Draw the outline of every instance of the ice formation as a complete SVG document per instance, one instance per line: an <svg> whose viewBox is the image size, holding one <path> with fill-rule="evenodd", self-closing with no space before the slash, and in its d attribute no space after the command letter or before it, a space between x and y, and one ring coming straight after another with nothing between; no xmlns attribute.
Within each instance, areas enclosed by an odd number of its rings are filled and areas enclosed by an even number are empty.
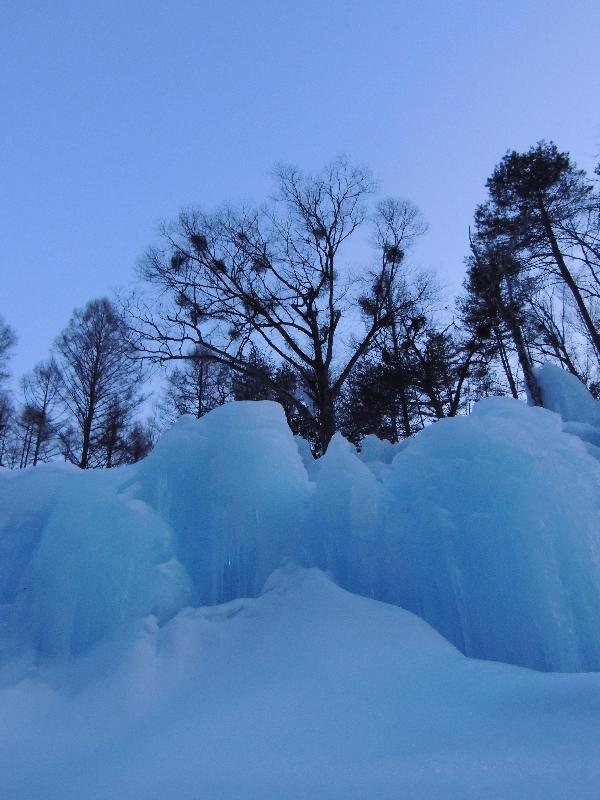
<svg viewBox="0 0 600 800"><path fill-rule="evenodd" d="M269 574L287 560L326 571L345 589L406 607L423 617L466 654L547 670L600 670L600 463L594 457L598 404L582 387L546 369L541 386L549 405L562 415L503 398L483 400L471 416L440 421L399 447L367 439L360 455L338 434L321 460L311 463L304 443L291 435L280 406L269 402L228 404L199 420L183 417L161 440L151 455L140 464L102 472L82 472L53 465L12 473L0 471L0 656L5 663L14 657L48 661L79 654L151 614L161 626L184 608L258 595Z"/></svg>
<svg viewBox="0 0 600 800"><path fill-rule="evenodd" d="M594 398L583 384L573 375L553 364L548 363L534 372L542 392L544 407L559 414L565 422L577 422L587 424L594 427L600 427L600 403Z"/></svg>
<svg viewBox="0 0 600 800"><path fill-rule="evenodd" d="M536 376L541 388L545 407L559 414L563 421L563 431L575 435L583 441L589 453L600 461L600 402L594 399L585 386L572 375L552 364L548 363L536 371Z"/></svg>
<svg viewBox="0 0 600 800"><path fill-rule="evenodd" d="M600 669L600 464L590 457L579 440L563 433L560 417L544 409L530 408L512 399L489 399L479 403L470 417L445 420L422 432L395 460L386 484L393 499L387 517L386 533L398 557L386 559L385 598L421 615L468 655L501 660L547 670Z"/></svg>

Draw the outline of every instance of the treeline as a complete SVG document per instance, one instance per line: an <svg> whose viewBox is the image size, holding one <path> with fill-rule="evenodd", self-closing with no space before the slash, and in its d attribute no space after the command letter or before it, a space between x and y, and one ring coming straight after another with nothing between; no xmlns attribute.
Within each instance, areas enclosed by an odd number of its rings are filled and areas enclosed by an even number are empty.
<svg viewBox="0 0 600 800"><path fill-rule="evenodd" d="M55 343L53 357L21 381L21 403L14 409L6 390L0 391L0 463L17 468L59 456L83 468L129 463L148 453L156 433L184 412L199 416L232 399L272 399L282 403L292 430L310 442L316 455L323 453L336 429L358 444L367 433L394 441L410 436L436 419L468 412L473 401L490 394L528 395L534 404L544 404L534 368L548 359L560 364L600 395L600 195L595 182L552 143L540 143L525 153L508 152L487 181L488 198L475 211L464 290L449 311L432 275L412 267L412 250L427 228L418 210L408 201L393 198L373 203L375 184L368 170L341 158L315 177L288 166L278 168L276 199L256 208L227 206L215 212L187 211L164 229L160 244L148 251L141 264L142 289L119 309L107 299L96 300L75 314ZM139 422L140 409L147 406L143 388L148 369L164 370L165 388L155 405L152 422ZM0 369L4 370L15 337L5 324L0 330ZM370 255L362 266L356 259L369 247Z"/></svg>
<svg viewBox="0 0 600 800"><path fill-rule="evenodd" d="M21 468L60 458L82 468L109 467L138 460L149 452L153 443L152 430L135 418L145 397L141 389L143 364L132 353L123 316L108 299L93 300L83 309L75 311L67 326L55 342L52 357L36 366L20 382L21 398L16 409L7 390L0 388L0 465ZM0 321L0 362L6 364L7 357L16 340L12 331Z"/></svg>

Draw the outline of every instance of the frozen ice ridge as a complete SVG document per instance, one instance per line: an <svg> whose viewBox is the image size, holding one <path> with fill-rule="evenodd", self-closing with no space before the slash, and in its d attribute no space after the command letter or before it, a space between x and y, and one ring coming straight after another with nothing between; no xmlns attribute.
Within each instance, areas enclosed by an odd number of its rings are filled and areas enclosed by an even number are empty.
<svg viewBox="0 0 600 800"><path fill-rule="evenodd" d="M161 626L185 607L218 604L244 596L257 596L269 575L287 561L324 570L344 589L406 608L421 616L467 655L509 662L544 670L579 671L600 669L600 463L594 456L600 442L598 404L576 380L549 366L538 372L547 409L533 408L507 398L482 400L470 416L440 421L399 447L370 438L360 456L338 433L323 458L310 464L303 443L292 436L279 405L269 402L238 402L221 407L200 420L181 418L142 463L112 470L83 472L53 464L17 473L0 471L0 654L3 660L29 655L39 661L61 659L78 654L151 614Z"/></svg>

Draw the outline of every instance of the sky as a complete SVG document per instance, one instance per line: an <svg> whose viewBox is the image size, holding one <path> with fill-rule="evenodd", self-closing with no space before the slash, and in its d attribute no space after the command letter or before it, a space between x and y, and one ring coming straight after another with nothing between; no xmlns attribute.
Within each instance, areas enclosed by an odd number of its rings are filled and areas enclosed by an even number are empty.
<svg viewBox="0 0 600 800"><path fill-rule="evenodd" d="M158 225L189 205L211 209L227 201L262 201L274 191L270 171L281 160L314 172L341 153L370 166L379 180L381 193L408 198L422 210L430 229L413 256L420 267L438 270L450 294L461 286L470 224L475 206L485 198L485 180L507 149L525 150L541 138L552 139L589 171L600 159L600 3L583 0L455 0L369 0L212 0L30 1L3 0L0 25L0 313L20 337L12 368L17 377L44 358L74 309L93 298L134 286L136 261L157 238Z"/></svg>

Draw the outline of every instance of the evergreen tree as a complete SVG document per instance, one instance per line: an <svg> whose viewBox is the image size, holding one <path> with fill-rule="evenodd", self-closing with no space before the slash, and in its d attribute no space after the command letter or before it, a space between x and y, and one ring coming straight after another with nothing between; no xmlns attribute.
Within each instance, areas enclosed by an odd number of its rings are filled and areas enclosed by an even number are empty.
<svg viewBox="0 0 600 800"><path fill-rule="evenodd" d="M500 356L509 386L514 397L518 396L516 383L507 353L506 340L507 333L515 349L529 395L535 405L542 405L541 393L533 371L534 367L526 340L525 323L529 298L536 292L536 276L526 274L521 263L508 249L497 242L487 227L483 235L478 231L471 241L472 254L468 261L468 272L465 284L466 296L462 303L462 314L467 327L489 342L492 351Z"/></svg>
<svg viewBox="0 0 600 800"><path fill-rule="evenodd" d="M520 263L522 268L561 279L572 296L588 337L600 357L600 331L585 286L587 278L595 273L590 259L598 233L593 224L594 218L589 212L594 206L593 186L571 160L568 153L560 152L554 143L540 142L526 153L509 152L496 168L487 182L489 201L478 209L477 220L480 235L492 240ZM578 242L587 258L577 257L572 248Z"/></svg>

